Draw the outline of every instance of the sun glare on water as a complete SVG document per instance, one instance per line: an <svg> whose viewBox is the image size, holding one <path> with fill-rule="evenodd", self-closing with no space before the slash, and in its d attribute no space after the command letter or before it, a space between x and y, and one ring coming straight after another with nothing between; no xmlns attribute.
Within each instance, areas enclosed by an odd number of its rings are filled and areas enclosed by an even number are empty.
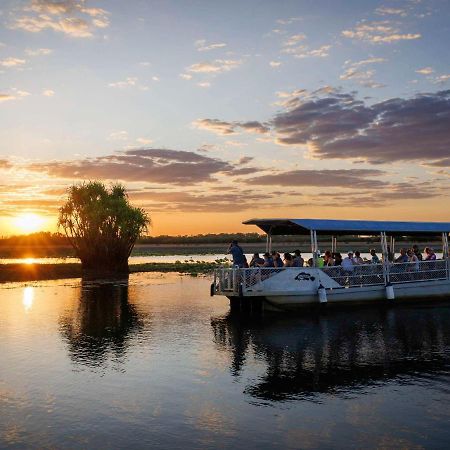
<svg viewBox="0 0 450 450"><path fill-rule="evenodd" d="M44 218L36 214L32 213L25 213L16 217L14 221L14 225L19 229L17 231L24 233L30 233L34 232L39 231L44 223Z"/></svg>

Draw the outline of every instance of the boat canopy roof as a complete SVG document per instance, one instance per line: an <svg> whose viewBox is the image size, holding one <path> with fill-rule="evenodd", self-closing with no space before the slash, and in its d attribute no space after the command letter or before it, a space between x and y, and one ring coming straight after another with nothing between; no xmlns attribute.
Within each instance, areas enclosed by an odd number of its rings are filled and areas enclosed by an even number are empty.
<svg viewBox="0 0 450 450"><path fill-rule="evenodd" d="M321 234L340 235L350 235L354 234L365 235L375 235L381 232L385 232L390 235L398 236L409 235L434 235L450 232L450 222L408 222L386 221L341 220L319 219L299 219L280 218L276 219L252 219L242 222L245 224L257 226L265 232L272 235L309 235L312 229Z"/></svg>

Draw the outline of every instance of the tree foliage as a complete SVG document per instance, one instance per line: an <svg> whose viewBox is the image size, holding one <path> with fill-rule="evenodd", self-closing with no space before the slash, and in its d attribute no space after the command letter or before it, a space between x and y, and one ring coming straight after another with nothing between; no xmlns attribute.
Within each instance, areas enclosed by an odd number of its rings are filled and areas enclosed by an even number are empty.
<svg viewBox="0 0 450 450"><path fill-rule="evenodd" d="M147 228L150 224L150 219L145 211L130 204L124 186L119 184L115 184L108 188L101 182L93 181L72 185L68 190L68 198L65 204L60 208L58 226L62 227L76 254L81 260L83 269L113 272L121 272L128 271L128 259L137 239Z"/></svg>

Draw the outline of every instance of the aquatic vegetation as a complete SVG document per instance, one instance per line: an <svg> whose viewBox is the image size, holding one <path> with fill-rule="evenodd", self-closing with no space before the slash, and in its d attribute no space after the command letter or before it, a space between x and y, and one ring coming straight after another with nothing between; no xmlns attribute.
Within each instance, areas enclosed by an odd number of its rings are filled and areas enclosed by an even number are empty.
<svg viewBox="0 0 450 450"><path fill-rule="evenodd" d="M67 263L65 264L0 264L0 282L28 281L58 279L71 278L77 278L81 277L83 273L81 264L73 263ZM223 266L223 264L218 264L215 262L196 261L198 262L183 262L177 261L174 263L146 263L129 265L129 273L148 272L174 272L196 276L210 273L216 268Z"/></svg>

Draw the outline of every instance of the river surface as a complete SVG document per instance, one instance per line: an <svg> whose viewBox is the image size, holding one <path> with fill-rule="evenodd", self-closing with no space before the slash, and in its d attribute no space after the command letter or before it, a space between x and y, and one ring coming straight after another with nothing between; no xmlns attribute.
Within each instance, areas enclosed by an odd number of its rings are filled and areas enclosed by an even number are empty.
<svg viewBox="0 0 450 450"><path fill-rule="evenodd" d="M232 262L232 256L225 254L165 254L163 255L149 255L131 256L129 259L129 265L148 263L170 263L181 262L192 263L201 261L202 262L213 262L217 261L224 262ZM0 258L0 264L56 264L79 263L81 262L78 258L68 257L53 257L33 258ZM313 256L311 253L302 253L302 256L306 261ZM370 259L371 257L369 253L361 253L362 258ZM251 261L253 254L245 254L249 263Z"/></svg>
<svg viewBox="0 0 450 450"><path fill-rule="evenodd" d="M429 304L337 311L330 311L325 315L278 315L252 319L230 315L227 299L209 296L210 280L169 274L146 273L131 275L128 283L91 284L73 280L21 284L13 283L0 285L0 448L117 449L133 448L182 449L356 448L373 449L450 448L450 306Z"/></svg>
<svg viewBox="0 0 450 450"><path fill-rule="evenodd" d="M219 260L229 259L230 255L218 254L196 254L188 255L184 254L174 255L169 254L165 255L151 255L131 256L129 259L129 265L147 263L166 263L185 262L189 262L193 263L198 261L213 262ZM0 264L57 264L80 263L80 259L72 257L49 257L35 258L29 257L31 258L0 258Z"/></svg>

